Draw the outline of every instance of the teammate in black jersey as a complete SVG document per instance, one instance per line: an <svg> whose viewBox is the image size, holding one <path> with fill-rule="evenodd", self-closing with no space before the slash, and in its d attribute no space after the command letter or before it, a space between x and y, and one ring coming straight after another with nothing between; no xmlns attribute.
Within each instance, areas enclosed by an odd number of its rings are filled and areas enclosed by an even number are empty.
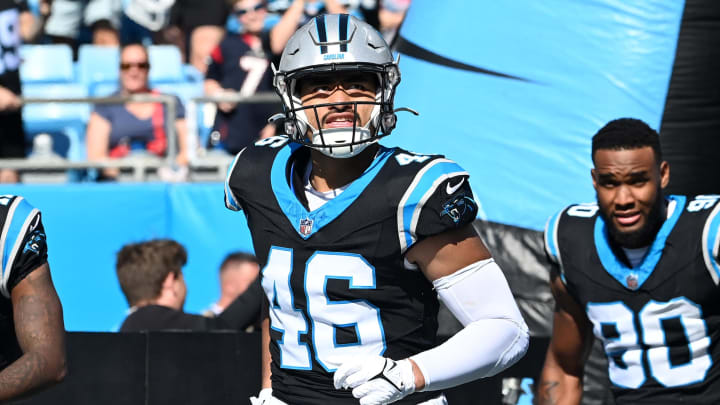
<svg viewBox="0 0 720 405"><path fill-rule="evenodd" d="M593 335L602 341L607 355L612 392L618 404L720 404L720 344L720 305L718 248L720 224L720 196L712 195L689 197L662 194L669 180L669 166L662 158L658 134L642 121L631 119L610 121L592 139L593 184L597 193L597 204L571 205L549 219L545 235L547 253L557 265L551 286L557 302L552 337L538 394L540 404L579 404L582 391L583 366Z"/></svg>
<svg viewBox="0 0 720 405"><path fill-rule="evenodd" d="M398 401L405 404L445 404L441 389L498 373L522 357L528 345L528 333L502 273L471 226L478 210L468 183L468 173L455 163L437 155L424 155L379 145L377 141L395 127L394 93L401 75L382 36L369 25L346 15L321 15L299 29L288 42L273 81L285 107L284 126L289 136L268 138L238 153L226 182L226 206L246 214L257 256L263 265L262 284L267 296L268 318L263 325L266 347L262 392L254 404L358 404L383 404ZM438 296L466 327L445 343L436 347Z"/></svg>
<svg viewBox="0 0 720 405"><path fill-rule="evenodd" d="M48 265L46 240L40 212L19 196L2 195L0 199L0 272L2 276L0 282L0 402L60 381L65 375L65 352L62 308L51 279Z"/></svg>

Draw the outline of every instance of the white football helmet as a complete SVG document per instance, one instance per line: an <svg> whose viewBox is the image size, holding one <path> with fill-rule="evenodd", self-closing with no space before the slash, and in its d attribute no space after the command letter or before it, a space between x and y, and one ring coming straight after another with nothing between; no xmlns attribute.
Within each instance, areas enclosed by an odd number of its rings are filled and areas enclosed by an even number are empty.
<svg viewBox="0 0 720 405"><path fill-rule="evenodd" d="M389 47L379 32L367 23L345 14L318 15L295 32L283 51L278 70L273 65L275 89L282 99L284 107L284 128L291 140L318 150L331 157L344 158L355 156L370 144L391 133L397 121L393 106L395 90L400 81L400 73ZM341 103L330 103L303 107L298 94L297 80L310 75L326 74L331 75L337 72L357 72L377 74L378 85L374 101ZM362 127L333 128L329 129L315 128L308 122L307 113L317 114L316 107L351 103L356 114L358 104L373 104L370 120Z"/></svg>

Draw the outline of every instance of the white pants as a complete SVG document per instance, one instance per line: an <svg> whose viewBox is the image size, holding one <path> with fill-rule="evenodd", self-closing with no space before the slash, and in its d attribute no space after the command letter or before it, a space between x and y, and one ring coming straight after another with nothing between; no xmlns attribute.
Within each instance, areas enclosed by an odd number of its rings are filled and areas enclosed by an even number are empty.
<svg viewBox="0 0 720 405"><path fill-rule="evenodd" d="M122 0L54 0L51 5L51 13L45 25L45 32L50 35L72 38L76 38L79 34L81 23L89 26L101 19L109 20L114 27L119 29L120 23L120 16L122 8Z"/></svg>

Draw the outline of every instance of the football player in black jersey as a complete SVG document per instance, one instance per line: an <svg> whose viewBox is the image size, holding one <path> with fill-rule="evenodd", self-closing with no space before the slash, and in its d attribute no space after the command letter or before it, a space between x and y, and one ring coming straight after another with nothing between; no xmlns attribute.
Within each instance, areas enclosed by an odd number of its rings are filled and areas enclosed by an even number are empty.
<svg viewBox="0 0 720 405"><path fill-rule="evenodd" d="M627 118L611 121L592 138L593 184L597 194L597 204L571 205L549 219L545 234L546 251L557 267L550 284L556 299L553 334L538 390L539 404L578 404L581 398L583 366L593 335L602 341L608 360L608 369L612 392L618 404L668 404L673 403L720 404L720 344L720 305L718 248L720 224L720 195L706 195L691 197L662 194L669 181L669 166L662 158L658 134L642 121Z"/></svg>
<svg viewBox="0 0 720 405"><path fill-rule="evenodd" d="M320 15L296 31L285 48L273 83L285 106L284 125L287 136L264 139L240 152L231 166L226 184L226 206L245 213L251 231L256 254L263 265L262 284L266 294L268 318L263 323L265 350L263 389L254 404L383 404L397 401L404 404L446 404L442 389L498 373L519 359L527 349L528 331L502 273L471 225L478 210L468 183L468 172L443 156L418 154L378 144L379 137L389 134L395 125L394 92L400 80L398 66L382 36L367 24L348 15ZM465 328L442 345L435 344L439 297L463 324Z"/></svg>
<svg viewBox="0 0 720 405"><path fill-rule="evenodd" d="M19 196L2 195L0 201L0 285L0 402L61 381L66 373L63 315L61 305L52 282L48 265L46 240L40 212Z"/></svg>

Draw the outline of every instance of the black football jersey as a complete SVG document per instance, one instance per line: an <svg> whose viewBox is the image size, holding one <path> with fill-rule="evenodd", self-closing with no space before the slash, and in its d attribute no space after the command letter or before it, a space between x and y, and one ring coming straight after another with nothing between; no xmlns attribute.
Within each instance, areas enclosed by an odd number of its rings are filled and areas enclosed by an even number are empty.
<svg viewBox="0 0 720 405"><path fill-rule="evenodd" d="M416 269L404 262L404 252L423 238L472 222L478 212L468 182L468 173L455 163L438 155L421 155L395 148L380 147L377 156L365 172L336 197L313 211L308 211L301 175L309 160L309 149L288 142L286 137L273 137L258 142L239 153L230 169L225 191L227 208L243 211L247 218L256 254L263 264L262 283L268 299L271 327L272 383L274 396L291 404L357 404L350 391L333 389L332 374L342 363L355 356L376 355L401 359L433 347L436 343L438 300L431 283ZM410 395L399 403L414 404L439 395L430 391Z"/></svg>
<svg viewBox="0 0 720 405"><path fill-rule="evenodd" d="M0 370L21 356L22 352L17 341L15 334L11 296L12 289L31 272L36 269L47 261L47 251L46 240L40 212L34 208L22 197L7 195L0 195L0 261L2 278L0 282Z"/></svg>
<svg viewBox="0 0 720 405"><path fill-rule="evenodd" d="M608 372L617 404L664 404L669 403L720 404L720 305L718 249L720 222L720 196L710 195L693 197L671 196L667 198L669 215L640 264L631 268L623 251L609 242L606 226L595 204L575 205L566 208L548 220L545 236L548 255L559 265L561 277L568 291L585 310L596 337L602 341L609 361Z"/></svg>

